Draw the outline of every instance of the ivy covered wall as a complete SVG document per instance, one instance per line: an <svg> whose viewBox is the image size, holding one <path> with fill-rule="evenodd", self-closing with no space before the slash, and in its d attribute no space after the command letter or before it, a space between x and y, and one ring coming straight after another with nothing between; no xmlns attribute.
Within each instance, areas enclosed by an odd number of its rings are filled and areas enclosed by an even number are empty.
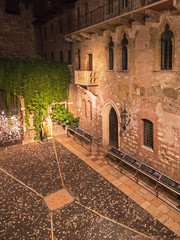
<svg viewBox="0 0 180 240"><path fill-rule="evenodd" d="M39 134L39 126L42 120L47 114L48 107L51 103L64 101L68 96L68 88L70 81L70 73L67 65L62 63L39 59L31 59L9 58L0 58L0 89L2 89L6 99L8 108L10 113L10 95L12 94L16 95L19 99L23 97L25 102L26 116L26 125L28 126L29 122L28 118L29 113L33 113L34 117L34 125L36 129L37 137Z"/></svg>

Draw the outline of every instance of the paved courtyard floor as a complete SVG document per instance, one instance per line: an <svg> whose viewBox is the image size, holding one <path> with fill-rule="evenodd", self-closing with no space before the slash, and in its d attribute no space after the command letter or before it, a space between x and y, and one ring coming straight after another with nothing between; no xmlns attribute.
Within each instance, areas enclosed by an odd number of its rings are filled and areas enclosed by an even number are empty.
<svg viewBox="0 0 180 240"><path fill-rule="evenodd" d="M121 240L144 240L148 239L161 240L178 240L180 235L180 214L158 199L150 192L135 183L126 176L120 173L107 164L103 153L94 148L91 153L65 135L62 135L51 141L44 143L37 142L25 145L17 145L0 151L0 240L23 239L23 240L36 239L49 240L47 239L58 240L62 239L69 240L100 240L104 239Z"/></svg>

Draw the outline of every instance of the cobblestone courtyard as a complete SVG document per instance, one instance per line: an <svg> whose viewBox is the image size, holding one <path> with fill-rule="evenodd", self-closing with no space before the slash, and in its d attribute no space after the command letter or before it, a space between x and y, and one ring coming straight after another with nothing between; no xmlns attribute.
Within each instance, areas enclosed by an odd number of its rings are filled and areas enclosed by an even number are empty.
<svg viewBox="0 0 180 240"><path fill-rule="evenodd" d="M148 239L163 240L176 240L180 239L176 234L161 223L124 193L71 152L60 143L56 142L41 143L39 142L26 145L20 145L1 150L0 153L0 239L5 240L17 239L19 240L40 239L44 240L48 239L83 240L100 240L104 239L121 240L144 240Z"/></svg>

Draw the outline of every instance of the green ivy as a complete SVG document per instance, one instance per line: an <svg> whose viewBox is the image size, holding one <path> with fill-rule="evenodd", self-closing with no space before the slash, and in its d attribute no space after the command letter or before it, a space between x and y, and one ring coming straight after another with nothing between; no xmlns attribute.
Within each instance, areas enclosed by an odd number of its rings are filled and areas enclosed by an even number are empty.
<svg viewBox="0 0 180 240"><path fill-rule="evenodd" d="M53 116L54 119L60 121L60 123L63 123L61 124L65 126L69 125L72 125L78 127L79 123L79 118L74 118L73 114L66 108L62 105L60 104L56 104L55 107L54 111Z"/></svg>
<svg viewBox="0 0 180 240"><path fill-rule="evenodd" d="M66 64L61 63L42 59L31 59L9 58L0 58L0 89L2 89L6 98L7 104L9 108L10 104L10 95L15 94L18 98L23 97L25 101L26 113L26 124L29 125L28 117L29 113L34 113L34 124L38 138L39 136L39 127L42 120L47 114L47 110L49 105L54 102L58 102L63 101L67 98L69 82L70 82L70 73L68 68Z"/></svg>

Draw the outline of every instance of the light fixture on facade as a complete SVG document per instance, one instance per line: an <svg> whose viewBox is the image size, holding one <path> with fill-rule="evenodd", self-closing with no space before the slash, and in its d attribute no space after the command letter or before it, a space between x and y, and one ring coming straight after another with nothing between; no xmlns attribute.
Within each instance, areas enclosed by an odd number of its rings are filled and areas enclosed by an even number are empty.
<svg viewBox="0 0 180 240"><path fill-rule="evenodd" d="M122 113L121 119L122 123L122 127L124 131L125 131L131 120L131 114L127 114L129 113L127 112L125 102L124 103L124 109Z"/></svg>

